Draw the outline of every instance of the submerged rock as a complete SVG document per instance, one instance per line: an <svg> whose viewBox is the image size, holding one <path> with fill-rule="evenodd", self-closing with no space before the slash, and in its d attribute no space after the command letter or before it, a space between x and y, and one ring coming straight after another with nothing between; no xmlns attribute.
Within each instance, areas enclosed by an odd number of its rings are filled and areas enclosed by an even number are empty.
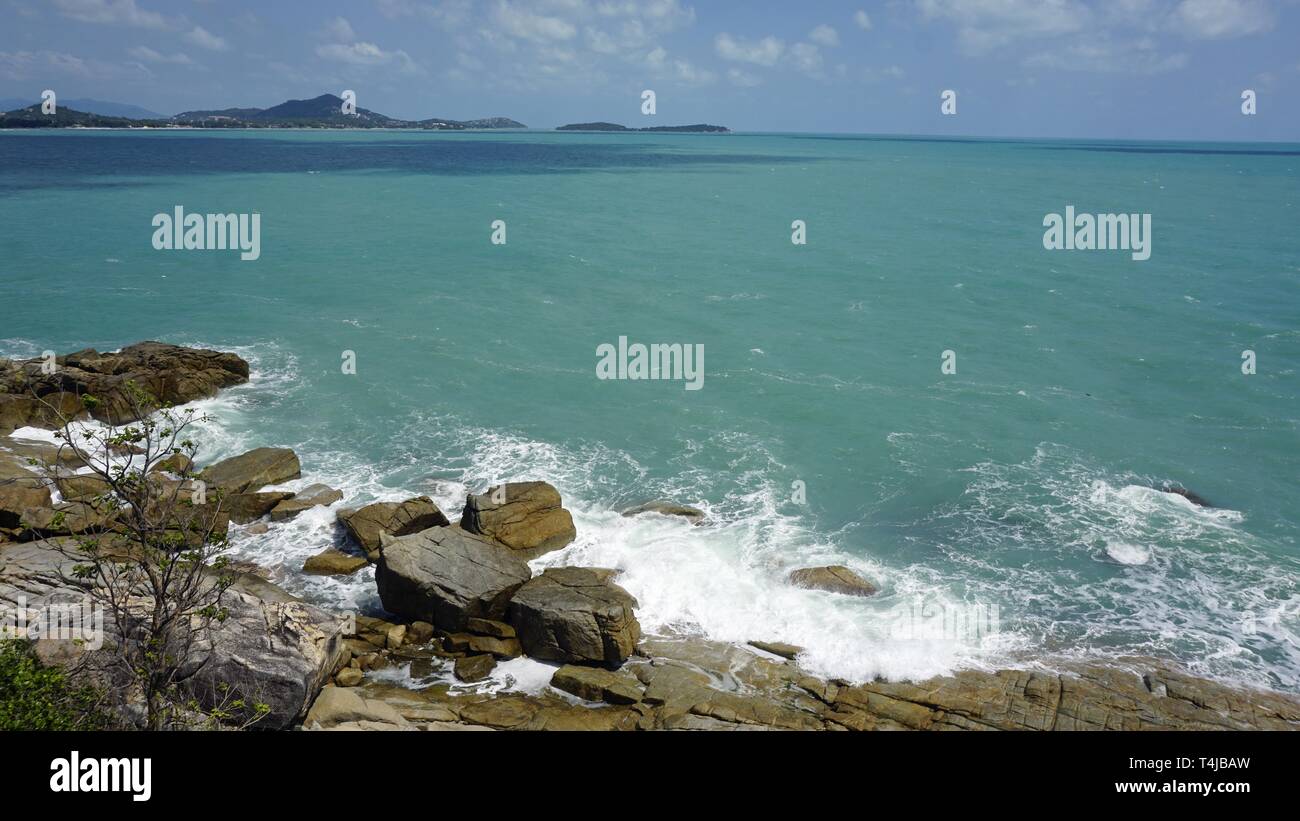
<svg viewBox="0 0 1300 821"><path fill-rule="evenodd" d="M366 552L372 561L377 561L383 534L398 537L407 536L434 527L447 526L451 523L428 496L419 496L400 503L388 502L373 503L356 510L340 510L336 516L348 533Z"/></svg>
<svg viewBox="0 0 1300 821"><path fill-rule="evenodd" d="M298 456L289 448L258 448L241 455L224 460L203 470L198 476L211 487L220 489L232 494L255 491L264 486L278 484L301 477L301 468Z"/></svg>
<svg viewBox="0 0 1300 821"><path fill-rule="evenodd" d="M694 507L661 500L649 502L624 510L621 515L625 517L631 517L646 513L654 513L666 516L675 516L687 519L694 525L702 525L706 518L705 512Z"/></svg>
<svg viewBox="0 0 1300 821"><path fill-rule="evenodd" d="M517 631L525 653L533 658L584 664L596 664L616 668L628 660L641 636L640 626L633 612L638 603L628 592L611 581L615 571L598 568L560 568L547 570L518 589L509 603L509 621Z"/></svg>
<svg viewBox="0 0 1300 821"><path fill-rule="evenodd" d="M501 620L511 595L531 577L531 569L507 548L458 528L436 527L407 536L397 537L383 536L383 545L376 568L376 581L384 609L410 619L426 621L445 631L465 631L469 617Z"/></svg>
<svg viewBox="0 0 1300 821"><path fill-rule="evenodd" d="M793 661L798 655L804 651L804 648L795 645L779 642L768 642L752 640L747 643L753 647L758 649Z"/></svg>
<svg viewBox="0 0 1300 821"><path fill-rule="evenodd" d="M343 499L342 492L322 484L313 484L294 494L290 498L280 502L271 509L270 514L271 521L284 521L295 517L301 513L316 506L328 506Z"/></svg>
<svg viewBox="0 0 1300 821"><path fill-rule="evenodd" d="M496 658L491 653L460 658L454 662L453 672L457 679L466 682L477 682L488 678L496 665Z"/></svg>
<svg viewBox="0 0 1300 821"><path fill-rule="evenodd" d="M614 672L600 668L576 665L565 665L557 670L550 682L551 686L588 701L616 704L633 704L642 701L644 688L636 678L627 674Z"/></svg>
<svg viewBox="0 0 1300 821"><path fill-rule="evenodd" d="M467 531L488 537L514 550L527 551L533 556L562 548L576 539L576 531L571 514L563 508L560 493L547 482L520 482L491 487L485 494L468 496L460 524Z"/></svg>
<svg viewBox="0 0 1300 821"><path fill-rule="evenodd" d="M370 564L366 558L345 553L334 548L328 548L320 553L307 559L303 567L303 572L315 575L350 575Z"/></svg>
<svg viewBox="0 0 1300 821"><path fill-rule="evenodd" d="M847 567L841 566L826 566L799 569L792 572L789 577L790 582L799 587L854 596L869 596L877 593L877 588L872 584Z"/></svg>
<svg viewBox="0 0 1300 821"><path fill-rule="evenodd" d="M1215 507L1208 500L1196 493L1180 486L1166 484L1156 489L1163 492L1183 497L1196 506L1210 508Z"/></svg>

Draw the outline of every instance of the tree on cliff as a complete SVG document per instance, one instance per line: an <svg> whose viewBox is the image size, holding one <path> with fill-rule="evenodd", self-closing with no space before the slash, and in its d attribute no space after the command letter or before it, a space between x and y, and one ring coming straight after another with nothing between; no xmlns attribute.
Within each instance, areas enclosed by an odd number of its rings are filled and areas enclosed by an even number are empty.
<svg viewBox="0 0 1300 821"><path fill-rule="evenodd" d="M59 548L73 563L69 580L85 590L121 640L108 641L95 655L97 672L131 695L127 702L143 703L145 726L154 730L194 726L245 727L256 722L270 709L251 693L240 693L223 684L201 692L193 682L201 651L228 615L223 602L236 577L229 569L227 530L229 522L220 491L210 494L204 482L190 473L197 447L187 433L206 418L192 410L178 411L165 407L130 380L108 397L81 395L82 408L91 413L104 400L117 405L116 417L136 420L120 424L83 424L51 404L48 411L56 421L57 456L47 468L66 497L75 495L78 500L59 504L44 521L25 523L37 535L71 534L72 539ZM82 464L88 469L71 476L59 464Z"/></svg>

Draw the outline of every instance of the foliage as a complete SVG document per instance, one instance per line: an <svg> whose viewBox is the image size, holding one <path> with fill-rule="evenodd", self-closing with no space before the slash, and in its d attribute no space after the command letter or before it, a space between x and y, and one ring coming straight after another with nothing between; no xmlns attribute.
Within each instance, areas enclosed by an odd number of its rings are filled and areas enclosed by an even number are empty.
<svg viewBox="0 0 1300 821"><path fill-rule="evenodd" d="M61 669L42 665L36 655L30 642L24 639L0 638L0 732L18 730L63 731L106 729L111 725L110 717L100 708L103 694L91 686L73 684Z"/></svg>

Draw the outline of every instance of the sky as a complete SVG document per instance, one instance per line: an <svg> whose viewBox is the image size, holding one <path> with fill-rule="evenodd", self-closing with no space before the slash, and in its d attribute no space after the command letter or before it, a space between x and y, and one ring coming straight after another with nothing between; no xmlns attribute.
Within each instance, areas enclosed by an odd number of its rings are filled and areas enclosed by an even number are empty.
<svg viewBox="0 0 1300 821"><path fill-rule="evenodd" d="M0 0L0 96L36 100L47 87L65 99L90 98L137 105L168 115L197 108L258 107L352 89L362 108L405 119L508 116L537 129L601 119L633 126L714 123L738 130L1032 137L1300 141L1300 0L668 0ZM1255 91L1257 114L1242 114L1242 92ZM642 91L656 92L656 114L642 114ZM956 114L941 113L942 93L956 91Z"/></svg>

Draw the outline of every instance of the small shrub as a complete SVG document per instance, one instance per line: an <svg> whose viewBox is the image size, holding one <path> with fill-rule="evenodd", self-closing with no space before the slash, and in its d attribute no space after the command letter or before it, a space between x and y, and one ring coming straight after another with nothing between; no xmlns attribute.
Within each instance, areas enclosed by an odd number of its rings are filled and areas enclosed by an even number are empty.
<svg viewBox="0 0 1300 821"><path fill-rule="evenodd" d="M26 640L7 638L0 640L0 731L25 730L62 731L104 729L109 725L108 716L100 709L101 695L92 687L72 684L59 668L44 666L36 656L31 643Z"/></svg>

